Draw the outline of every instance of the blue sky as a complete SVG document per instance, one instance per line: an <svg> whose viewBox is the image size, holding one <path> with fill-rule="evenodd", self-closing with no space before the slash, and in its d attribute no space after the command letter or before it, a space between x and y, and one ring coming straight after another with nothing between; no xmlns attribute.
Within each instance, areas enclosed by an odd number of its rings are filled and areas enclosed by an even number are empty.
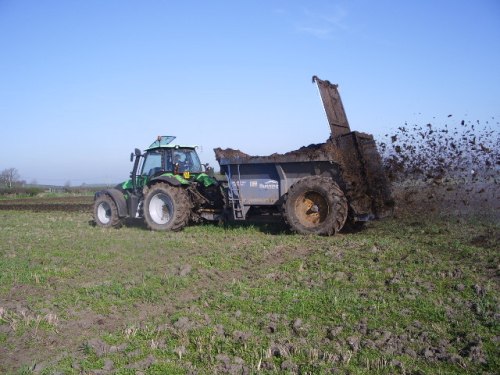
<svg viewBox="0 0 500 375"><path fill-rule="evenodd" d="M338 83L351 128L380 136L406 122L445 121L448 114L483 121L500 118L500 0L344 1L189 1L86 0L74 1L0 0L0 171L14 166L25 181L49 184L115 183L126 179L132 166L127 157L135 147L144 149L159 135L176 135L178 143L199 145L201 160L217 166L212 149L216 147L236 147L247 153L263 155L293 150L302 146L325 141L330 133L316 87L310 82L313 75Z"/></svg>

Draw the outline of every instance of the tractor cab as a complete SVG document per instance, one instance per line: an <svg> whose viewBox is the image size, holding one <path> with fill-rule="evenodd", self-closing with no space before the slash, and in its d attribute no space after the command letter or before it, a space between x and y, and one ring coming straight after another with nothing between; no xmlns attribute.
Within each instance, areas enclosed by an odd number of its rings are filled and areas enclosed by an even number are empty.
<svg viewBox="0 0 500 375"><path fill-rule="evenodd" d="M183 185L188 185L190 181L202 179L205 184L213 184L212 180L207 179L204 169L210 172L208 165L202 165L196 151L197 146L179 145L171 145L176 136L158 136L158 138L147 148L143 154L137 148L135 154L131 154L131 160L135 159L134 167L131 173L131 179L122 184L122 189L127 190L131 189L135 192L159 178L173 178Z"/></svg>
<svg viewBox="0 0 500 375"><path fill-rule="evenodd" d="M166 173L187 175L188 174L197 174L202 173L202 167L198 156L194 147L179 146L167 147L148 149L144 156L144 160L142 166L140 174L141 177L150 179L159 175Z"/></svg>
<svg viewBox="0 0 500 375"><path fill-rule="evenodd" d="M191 174L196 174L203 173L202 165L196 151L196 146L188 146L172 145L171 143L175 138L175 136L158 136L157 140L148 147L143 155L142 165L137 167L137 177L142 180L147 181L155 177L163 174L182 175L189 179Z"/></svg>

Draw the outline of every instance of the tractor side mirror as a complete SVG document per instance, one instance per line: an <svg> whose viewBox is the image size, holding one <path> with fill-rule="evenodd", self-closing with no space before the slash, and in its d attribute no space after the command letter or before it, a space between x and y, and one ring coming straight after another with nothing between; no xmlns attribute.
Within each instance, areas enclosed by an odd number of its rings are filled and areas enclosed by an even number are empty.
<svg viewBox="0 0 500 375"><path fill-rule="evenodd" d="M134 156L136 157L140 157L141 155L141 151L137 148L135 148L134 153L131 153L130 156L130 161L132 162L134 160Z"/></svg>

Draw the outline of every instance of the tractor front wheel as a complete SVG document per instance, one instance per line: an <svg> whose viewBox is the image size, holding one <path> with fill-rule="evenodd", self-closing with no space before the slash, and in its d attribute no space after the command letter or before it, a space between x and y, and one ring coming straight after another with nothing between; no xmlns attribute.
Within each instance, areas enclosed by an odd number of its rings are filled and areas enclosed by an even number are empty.
<svg viewBox="0 0 500 375"><path fill-rule="evenodd" d="M108 228L112 227L119 228L122 224L122 220L119 216L117 206L115 202L108 194L102 194L97 197L94 203L94 221L98 226Z"/></svg>
<svg viewBox="0 0 500 375"><path fill-rule="evenodd" d="M158 183L148 188L144 202L144 216L146 223L150 229L160 231L178 231L187 225L190 215L190 201L187 192L181 187L176 187L163 183Z"/></svg>

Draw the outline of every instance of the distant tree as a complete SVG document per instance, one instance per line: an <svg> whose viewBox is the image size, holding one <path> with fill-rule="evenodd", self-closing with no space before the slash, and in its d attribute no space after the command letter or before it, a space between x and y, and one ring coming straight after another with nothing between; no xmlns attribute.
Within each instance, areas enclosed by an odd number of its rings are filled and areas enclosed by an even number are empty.
<svg viewBox="0 0 500 375"><path fill-rule="evenodd" d="M67 192L71 192L71 182L69 179L64 185L64 191Z"/></svg>
<svg viewBox="0 0 500 375"><path fill-rule="evenodd" d="M3 170L0 175L0 184L1 184L9 188L11 188L14 186L19 184L20 180L20 176L17 169L15 168L9 168L4 170Z"/></svg>

